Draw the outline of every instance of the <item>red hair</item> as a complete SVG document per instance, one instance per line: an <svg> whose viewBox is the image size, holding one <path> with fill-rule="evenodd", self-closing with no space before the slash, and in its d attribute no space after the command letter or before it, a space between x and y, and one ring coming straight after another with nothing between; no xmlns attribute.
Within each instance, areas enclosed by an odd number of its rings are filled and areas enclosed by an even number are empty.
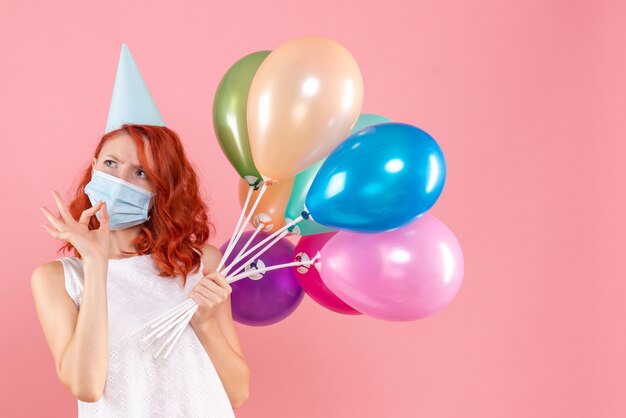
<svg viewBox="0 0 626 418"><path fill-rule="evenodd" d="M207 215L207 206L201 198L196 172L186 157L178 135L167 127L148 125L125 124L121 128L103 135L93 155L97 158L105 142L124 130L130 135L136 144L139 160L156 193L154 203L149 214L150 219L141 225L141 230L133 243L139 255L150 254L161 271L160 276L169 277L181 275L185 284L188 272L197 272L200 265L201 249L210 237L210 228L214 228ZM69 206L69 210L74 219L78 220L83 211L93 206L83 189L91 179L92 167L90 162L79 181L73 193L74 197ZM144 151L144 138L148 140L149 146L154 162L154 168L150 167ZM71 243L67 242L58 251L74 251L75 256L82 257ZM97 229L101 224L94 215L89 222L89 230Z"/></svg>

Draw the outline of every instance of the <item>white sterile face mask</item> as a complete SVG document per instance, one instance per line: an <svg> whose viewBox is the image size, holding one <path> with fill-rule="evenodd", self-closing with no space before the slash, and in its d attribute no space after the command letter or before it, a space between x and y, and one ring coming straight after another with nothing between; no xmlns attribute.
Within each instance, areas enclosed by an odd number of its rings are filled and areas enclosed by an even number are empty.
<svg viewBox="0 0 626 418"><path fill-rule="evenodd" d="M110 230L116 230L123 229L143 223L149 219L148 212L151 201L155 195L149 191L121 179L98 170L93 169L92 178L90 182L85 186L84 190L93 206L100 200L106 203L106 209L109 215ZM100 221L100 210L96 215Z"/></svg>

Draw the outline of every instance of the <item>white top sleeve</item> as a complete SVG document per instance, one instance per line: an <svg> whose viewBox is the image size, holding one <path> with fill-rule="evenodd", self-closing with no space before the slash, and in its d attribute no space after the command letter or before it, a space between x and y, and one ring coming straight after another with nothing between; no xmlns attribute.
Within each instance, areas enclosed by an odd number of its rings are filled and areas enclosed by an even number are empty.
<svg viewBox="0 0 626 418"><path fill-rule="evenodd" d="M84 287L84 276L83 261L76 257L63 257L56 260L63 264L65 281L65 288L68 294L77 306L80 308Z"/></svg>

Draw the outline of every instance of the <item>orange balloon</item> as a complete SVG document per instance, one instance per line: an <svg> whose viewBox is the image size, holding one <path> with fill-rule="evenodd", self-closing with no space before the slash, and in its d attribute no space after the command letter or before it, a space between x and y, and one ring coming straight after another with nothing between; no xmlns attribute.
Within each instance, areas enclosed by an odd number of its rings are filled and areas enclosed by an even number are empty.
<svg viewBox="0 0 626 418"><path fill-rule="evenodd" d="M341 142L348 136L361 111L363 100L363 82L360 70L355 60L348 50L339 43L324 37L307 36L292 40L280 46L268 55L256 72L250 88L247 106L249 140L254 162L260 173L267 179L284 180L309 167L328 155Z"/></svg>
<svg viewBox="0 0 626 418"><path fill-rule="evenodd" d="M293 187L294 177L286 180L278 182L268 186L252 216L250 222L255 228L260 224L265 224L261 231L272 233L285 226L285 212ZM239 188L238 190L240 205L243 209L244 204L250 187L246 181L242 179L239 183ZM260 189L253 192L246 211L245 216L249 213L260 191Z"/></svg>

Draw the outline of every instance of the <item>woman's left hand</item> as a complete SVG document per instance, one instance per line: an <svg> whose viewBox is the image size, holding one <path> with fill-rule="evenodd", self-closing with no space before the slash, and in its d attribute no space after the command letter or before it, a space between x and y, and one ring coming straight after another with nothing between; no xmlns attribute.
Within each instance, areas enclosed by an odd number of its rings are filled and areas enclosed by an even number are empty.
<svg viewBox="0 0 626 418"><path fill-rule="evenodd" d="M204 276L196 285L189 295L199 306L192 318L192 322L198 322L203 323L208 320L213 318L217 309L226 301L232 292L232 288L226 281L225 277L220 273L214 271Z"/></svg>

